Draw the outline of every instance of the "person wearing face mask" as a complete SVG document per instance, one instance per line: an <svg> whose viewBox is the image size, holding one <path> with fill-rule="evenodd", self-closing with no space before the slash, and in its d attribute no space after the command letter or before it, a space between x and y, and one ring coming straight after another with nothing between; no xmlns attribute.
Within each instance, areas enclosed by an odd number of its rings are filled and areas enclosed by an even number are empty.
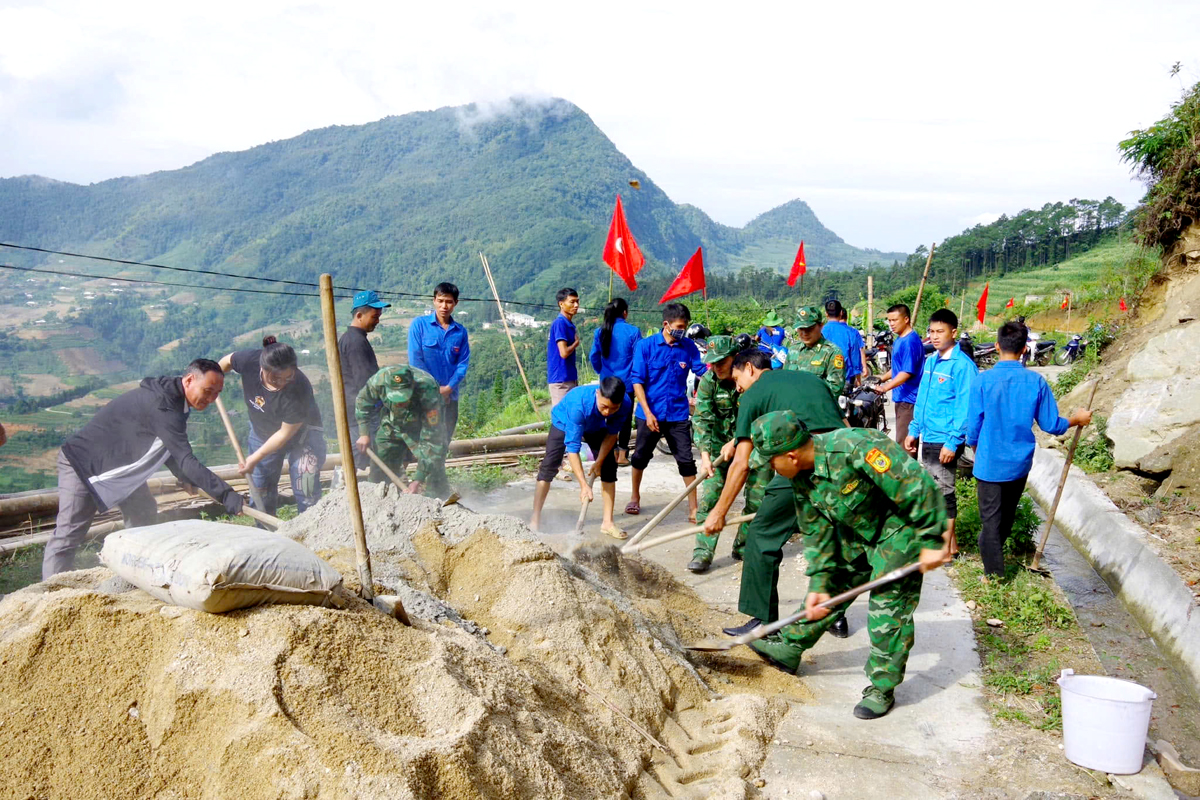
<svg viewBox="0 0 1200 800"><path fill-rule="evenodd" d="M201 411L217 398L224 385L224 374L217 363L208 359L195 359L180 376L145 378L138 387L108 402L82 429L65 440L58 457L59 510L54 532L44 551L43 580L74 568L75 555L97 513L119 505L128 528L150 525L157 521L156 502L145 481L164 465L189 489L197 486L222 503L230 514L241 513L244 498L197 460L188 441L186 427L191 410Z"/></svg>
<svg viewBox="0 0 1200 800"><path fill-rule="evenodd" d="M640 514L640 488L644 470L653 456L654 449L660 439L665 437L686 487L698 472L692 453L692 441L687 392L687 380L689 371L699 377L707 372L697 345L685 336L691 317L687 306L680 303L670 303L664 307L661 333L638 341L630 377L637 402L636 416L637 440L630 462L632 466L632 497L625 510L628 515ZM697 510L697 494L693 489L688 498L690 521L695 522Z"/></svg>
<svg viewBox="0 0 1200 800"><path fill-rule="evenodd" d="M453 437L459 415L459 387L469 369L470 353L467 328L452 318L458 302L459 290L455 284L443 281L434 288L432 313L415 319L409 329L408 344L409 365L428 373L437 381L443 402L442 419L448 443Z"/></svg>
<svg viewBox="0 0 1200 800"><path fill-rule="evenodd" d="M249 455L238 465L240 474L250 475L250 480L259 491L265 507L260 510L275 516L278 503L278 485L284 458L288 458L290 475L298 513L303 513L321 498L320 471L327 456L322 421L309 380L297 366L296 354L291 346L278 342L274 336L266 336L261 349L237 351L224 356L220 361L221 369L227 373L232 370L241 376L243 394L250 422Z"/></svg>

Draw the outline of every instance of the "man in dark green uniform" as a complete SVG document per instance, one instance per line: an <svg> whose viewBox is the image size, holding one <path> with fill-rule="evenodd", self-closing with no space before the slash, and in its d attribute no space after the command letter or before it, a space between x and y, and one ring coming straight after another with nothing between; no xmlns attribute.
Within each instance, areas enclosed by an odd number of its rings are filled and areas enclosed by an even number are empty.
<svg viewBox="0 0 1200 800"><path fill-rule="evenodd" d="M769 662L789 672L797 671L803 651L813 646L830 624L829 611L815 606L849 589L919 560L922 573L940 566L946 558L947 519L943 497L932 477L887 435L872 429L845 428L812 436L798 415L788 410L769 413L754 421L752 464L770 463L780 477L790 480L797 516L803 533L809 583L805 606L810 618L782 628L776 635L751 643L751 647ZM870 593L868 628L871 645L865 672L870 682L853 714L862 720L884 716L893 707L895 687L901 682L915 637L913 616L920 597L922 576L919 572Z"/></svg>
<svg viewBox="0 0 1200 800"><path fill-rule="evenodd" d="M738 353L733 360L733 376L741 394L733 442L726 444L722 451L731 463L721 496L710 512L705 523L705 534L714 535L724 527L726 515L747 479L752 448L751 425L755 419L771 411L786 409L794 410L814 432L825 432L845 426L837 404L821 380L810 373L770 369L770 355L754 349ZM763 499L748 531L740 586L739 610L751 618L745 625L723 629L729 635L739 635L778 618L778 577L784 544L798 531L790 482L776 475L767 485ZM849 635L843 620L834 631L834 635Z"/></svg>
<svg viewBox="0 0 1200 800"><path fill-rule="evenodd" d="M712 465L724 446L733 440L736 427L739 395L732 373L733 358L739 349L731 336L715 336L709 338L704 361L711 368L700 380L696 396L696 409L692 419L695 433L694 440L701 453L701 474L710 475L702 485L697 520L702 523L719 499L725 484L730 465L728 460L714 470ZM746 484L743 514L755 513L759 507L772 473L768 467L752 470ZM687 569L695 573L706 572L713 560L719 534L707 535L702 532L697 534L695 550ZM741 561L750 523L742 523L738 529L732 549L732 557Z"/></svg>
<svg viewBox="0 0 1200 800"><path fill-rule="evenodd" d="M402 365L381 369L372 376L358 394L355 406L355 415L363 432L371 429L365 424L378 405L382 404L380 425L375 437L374 450L383 462L402 477L409 459L418 462L413 478L406 491L441 496L448 492L445 464L447 446L442 416L443 402L438 382L430 374L411 366ZM360 453L371 445L371 437L365 434L355 442ZM373 467L370 480L383 480L383 475Z"/></svg>
<svg viewBox="0 0 1200 800"><path fill-rule="evenodd" d="M835 345L824 338L822 334L822 312L815 306L805 306L798 309L796 326L799 342L790 348L784 369L811 373L822 379L828 387L835 399L843 392L845 380L845 361L842 351Z"/></svg>

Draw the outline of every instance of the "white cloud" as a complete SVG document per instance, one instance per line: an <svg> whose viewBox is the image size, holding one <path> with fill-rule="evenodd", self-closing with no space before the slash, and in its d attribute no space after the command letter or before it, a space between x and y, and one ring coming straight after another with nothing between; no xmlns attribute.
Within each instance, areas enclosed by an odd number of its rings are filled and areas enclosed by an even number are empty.
<svg viewBox="0 0 1200 800"><path fill-rule="evenodd" d="M221 0L199 5L120 1L53 0L0 9L0 176L33 173L82 182L183 166L214 152L243 148L333 124L359 124L391 114L478 102L476 114L496 113L511 96L563 97L581 106L629 157L677 201L693 203L727 224L740 224L793 196L807 200L826 224L854 245L903 250L955 233L972 220L1074 197L1114 197L1132 204L1143 192L1117 158L1116 141L1163 115L1182 87L1166 75L1171 63L1194 52L1191 34L1200 28L1200 5L1190 2L1009 3L1002 9L958 3L752 4L609 1L601 6L515 0L499 11L494 3L236 2ZM1200 62L1184 62L1186 81L1200 79Z"/></svg>

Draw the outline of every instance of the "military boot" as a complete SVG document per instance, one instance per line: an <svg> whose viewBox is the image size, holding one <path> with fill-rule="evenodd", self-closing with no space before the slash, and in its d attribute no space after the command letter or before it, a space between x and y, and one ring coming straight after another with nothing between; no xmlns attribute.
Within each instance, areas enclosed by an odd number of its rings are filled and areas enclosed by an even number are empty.
<svg viewBox="0 0 1200 800"><path fill-rule="evenodd" d="M710 551L698 548L694 551L692 560L687 564L686 568L691 572L699 574L706 572L709 568L712 562L714 554Z"/></svg>
<svg viewBox="0 0 1200 800"><path fill-rule="evenodd" d="M765 660L783 671L794 674L800 665L803 650L798 646L785 642L776 635L772 635L749 643L749 646Z"/></svg>
<svg viewBox="0 0 1200 800"><path fill-rule="evenodd" d="M876 719L885 716L892 708L894 704L893 692L880 690L874 686L869 686L863 692L863 699L855 706L853 713L856 718L866 720Z"/></svg>

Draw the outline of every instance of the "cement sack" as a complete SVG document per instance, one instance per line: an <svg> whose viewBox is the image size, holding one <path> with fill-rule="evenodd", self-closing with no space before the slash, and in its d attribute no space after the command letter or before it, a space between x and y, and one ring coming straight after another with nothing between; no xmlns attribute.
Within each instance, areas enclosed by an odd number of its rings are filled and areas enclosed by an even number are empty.
<svg viewBox="0 0 1200 800"><path fill-rule="evenodd" d="M342 583L340 574L306 547L279 534L248 527L198 520L181 520L109 534L99 558L111 571L160 600L183 607L217 613L269 603L305 604L342 607L343 603L338 593Z"/></svg>

